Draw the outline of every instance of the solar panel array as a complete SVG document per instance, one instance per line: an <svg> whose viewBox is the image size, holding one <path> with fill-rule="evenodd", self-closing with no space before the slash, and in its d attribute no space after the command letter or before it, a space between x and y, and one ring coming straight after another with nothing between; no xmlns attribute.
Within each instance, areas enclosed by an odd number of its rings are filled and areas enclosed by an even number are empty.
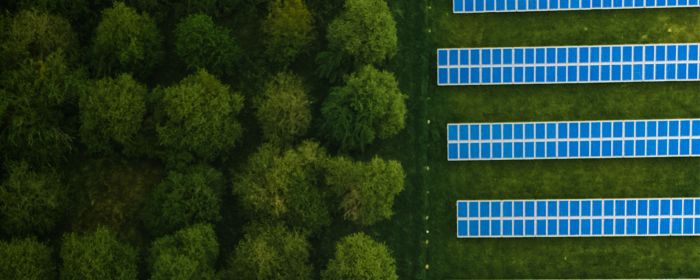
<svg viewBox="0 0 700 280"><path fill-rule="evenodd" d="M551 200L465 200L457 201L457 237L462 238L547 237L631 236L645 236L700 235L700 198L637 198L633 199L573 199Z"/></svg>
<svg viewBox="0 0 700 280"><path fill-rule="evenodd" d="M698 43L682 44L617 45L589 46L533 47L437 49L438 77L438 86L525 84L590 83L670 81L700 80L698 68L700 64Z"/></svg>
<svg viewBox="0 0 700 280"><path fill-rule="evenodd" d="M565 159L600 158L668 157L700 157L700 119L676 119L670 120L582 121L510 123L468 123L447 125L448 142L447 151L449 161L504 160Z"/></svg>
<svg viewBox="0 0 700 280"><path fill-rule="evenodd" d="M504 12L523 12L546 11L579 10L621 9L663 8L686 7L699 7L699 0L453 0L453 13L481 13Z"/></svg>

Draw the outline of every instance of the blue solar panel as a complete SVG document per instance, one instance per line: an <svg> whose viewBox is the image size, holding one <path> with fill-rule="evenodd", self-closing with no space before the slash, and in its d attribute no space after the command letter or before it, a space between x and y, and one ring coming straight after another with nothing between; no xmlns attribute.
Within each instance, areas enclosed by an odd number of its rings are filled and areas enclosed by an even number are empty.
<svg viewBox="0 0 700 280"><path fill-rule="evenodd" d="M487 48L463 49L437 49L437 78L439 86L490 85L499 84L538 84L561 83L593 83L671 81L695 81L700 79L699 71L700 63L698 59L698 43L685 44L625 45L617 46L594 46L550 47Z"/></svg>
<svg viewBox="0 0 700 280"><path fill-rule="evenodd" d="M522 237L569 237L602 236L647 236L700 235L700 210L697 206L700 198L628 198L624 199L571 199L549 200L485 200L457 201L457 237L462 238L499 238ZM659 213L655 207L660 205L662 209ZM664 213L663 207L673 210Z"/></svg>
<svg viewBox="0 0 700 280"><path fill-rule="evenodd" d="M700 157L700 119L682 119L680 120L639 120L550 122L512 123L468 123L447 125L447 153L449 161L506 160L559 159L603 158L666 157Z"/></svg>
<svg viewBox="0 0 700 280"><path fill-rule="evenodd" d="M699 7L698 0L592 0L491 0L453 0L453 13L481 13L504 12L552 11L575 10L623 9L665 8L688 7Z"/></svg>

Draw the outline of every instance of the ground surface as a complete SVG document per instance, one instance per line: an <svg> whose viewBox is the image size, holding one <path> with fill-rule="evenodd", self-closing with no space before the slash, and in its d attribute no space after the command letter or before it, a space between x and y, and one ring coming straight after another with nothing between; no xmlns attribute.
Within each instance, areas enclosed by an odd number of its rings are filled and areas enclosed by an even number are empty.
<svg viewBox="0 0 700 280"><path fill-rule="evenodd" d="M385 157L401 159L409 176L406 191L397 199L393 221L375 227L376 235L390 246L397 260L398 270L402 279L623 277L700 277L700 237L616 238L581 238L458 240L455 236L455 201L459 199L584 198L700 196L700 159L625 159L478 162L446 162L446 123L455 122L535 121L700 117L700 84L690 82L573 85L493 86L437 88L435 80L435 49L439 47L486 47L687 42L700 42L700 9L673 9L453 15L450 0L403 0L390 2L399 28L400 50L392 69L397 73L402 89L409 97L410 114L405 132L393 140L378 145L377 152Z"/></svg>

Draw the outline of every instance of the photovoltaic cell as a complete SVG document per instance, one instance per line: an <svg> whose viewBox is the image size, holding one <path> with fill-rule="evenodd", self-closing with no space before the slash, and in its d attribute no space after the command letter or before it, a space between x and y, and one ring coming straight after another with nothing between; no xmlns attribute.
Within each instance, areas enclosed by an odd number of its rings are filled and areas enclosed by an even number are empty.
<svg viewBox="0 0 700 280"><path fill-rule="evenodd" d="M579 237L622 236L700 236L700 197L695 198L644 198L590 199L526 200L457 200L457 238L512 238L535 237Z"/></svg>
<svg viewBox="0 0 700 280"><path fill-rule="evenodd" d="M644 82L679 81L695 81L700 80L699 68L700 64L698 43L676 44L628 45L598 46L538 47L491 48L437 49L437 78L439 86L498 85L510 84L595 83Z"/></svg>
<svg viewBox="0 0 700 280"><path fill-rule="evenodd" d="M565 159L659 157L700 157L700 119L657 119L655 120L615 120L593 121L539 122L515 123L460 123L447 125L447 156L449 161L508 160Z"/></svg>
<svg viewBox="0 0 700 280"><path fill-rule="evenodd" d="M591 10L614 9L632 9L665 8L699 7L698 0L453 0L453 13L488 13L521 12L553 11L576 10Z"/></svg>

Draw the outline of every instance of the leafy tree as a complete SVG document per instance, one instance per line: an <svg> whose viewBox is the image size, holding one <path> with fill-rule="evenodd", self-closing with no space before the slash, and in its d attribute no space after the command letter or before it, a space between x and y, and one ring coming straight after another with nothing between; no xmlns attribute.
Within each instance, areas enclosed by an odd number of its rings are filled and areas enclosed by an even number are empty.
<svg viewBox="0 0 700 280"><path fill-rule="evenodd" d="M50 164L63 159L70 150L73 137L67 132L73 129L66 115L71 109L70 102L78 92L84 88L85 81L80 74L69 69L65 63L61 52L56 52L49 55L46 59L38 60L28 60L17 69L0 76L0 84L4 85L7 105L5 118L7 125L0 127L0 142L3 142L9 156L29 160L33 163Z"/></svg>
<svg viewBox="0 0 700 280"><path fill-rule="evenodd" d="M304 235L298 232L288 230L283 225L255 225L248 228L247 232L236 248L234 253L229 260L229 267L225 279L235 279L248 280L265 279L276 280L311 279L312 267L309 262L309 252L310 246Z"/></svg>
<svg viewBox="0 0 700 280"><path fill-rule="evenodd" d="M282 153L279 148L269 144L262 145L256 153L252 155L248 163L247 168L234 184L233 191L240 199L243 207L256 219L269 220L281 220L295 228L314 232L330 223L330 218L323 194L317 185L321 182L322 169L327 159L327 155L324 149L314 142L304 142L297 147Z"/></svg>
<svg viewBox="0 0 700 280"><path fill-rule="evenodd" d="M377 242L363 233L357 233L344 237L336 246L336 251L333 259L330 260L326 269L321 274L321 279L326 280L359 280L363 279L392 280L397 280L395 261L392 257L386 245Z"/></svg>
<svg viewBox="0 0 700 280"><path fill-rule="evenodd" d="M40 59L44 59L54 52L60 50L72 54L77 46L76 36L73 31L69 22L61 17L34 10L23 10L13 17L5 28L5 32L0 33L4 35L0 44L0 61L3 62L1 67L7 69L14 67L29 58Z"/></svg>
<svg viewBox="0 0 700 280"><path fill-rule="evenodd" d="M56 268L52 258L52 250L47 246L39 242L34 238L27 238L23 239L14 239L9 242L0 241L0 275L6 279L20 279L33 280L54 279L56 275Z"/></svg>
<svg viewBox="0 0 700 280"><path fill-rule="evenodd" d="M306 5L303 0L275 0L270 3L269 13L262 24L262 30L265 35L264 45L267 57L272 61L279 64L286 65L293 61L295 57L307 47L311 43L314 38L313 33L313 18Z"/></svg>
<svg viewBox="0 0 700 280"><path fill-rule="evenodd" d="M321 66L320 71L322 75L336 78L334 72L345 65L359 66L369 64L376 64L392 58L397 53L397 33L396 24L385 0L345 0L344 8L340 15L329 24L326 34L329 50L320 54L317 59Z"/></svg>
<svg viewBox="0 0 700 280"><path fill-rule="evenodd" d="M178 84L165 89L159 110L160 120L156 127L160 144L170 149L172 153L180 153L185 154L185 158L195 157L206 160L212 159L218 155L227 153L231 151L242 134L242 127L235 117L243 107L243 97L239 94L231 92L229 88L204 70L200 70L184 79Z"/></svg>
<svg viewBox="0 0 700 280"><path fill-rule="evenodd" d="M66 189L61 183L58 177L53 171L43 172L33 172L26 162L8 163L8 176L6 181L0 185L0 223L6 232L15 235L22 235L30 233L45 233L53 229L57 222L61 217L64 210L66 194Z"/></svg>
<svg viewBox="0 0 700 280"><path fill-rule="evenodd" d="M140 129L146 109L145 105L146 87L138 83L129 74L123 74L115 78L107 78L97 81L91 89L80 97L80 116L81 122L80 133L82 141L93 151L107 151L111 148L110 144L114 143L124 146L131 144L135 136Z"/></svg>
<svg viewBox="0 0 700 280"><path fill-rule="evenodd" d="M145 212L145 223L153 234L157 236L197 223L208 222L215 222L220 220L221 191L223 187L223 175L218 171L208 166L196 166L183 173L173 171L153 190Z"/></svg>
<svg viewBox="0 0 700 280"><path fill-rule="evenodd" d="M127 279L131 280L137 278L137 253L135 249L128 245L120 242L114 233L104 227L100 227L95 231L81 235L74 233L64 235L60 253L62 261L61 275L61 279Z"/></svg>
<svg viewBox="0 0 700 280"><path fill-rule="evenodd" d="M404 172L400 162L391 160L387 161L377 157L366 163L360 162L352 162L349 158L339 157L329 161L326 182L341 199L340 208L343 212L345 218L363 226L368 226L382 220L389 219L392 214L392 207L395 197L404 189Z"/></svg>
<svg viewBox="0 0 700 280"><path fill-rule="evenodd" d="M102 13L102 18L96 30L93 47L96 63L96 68L100 74L111 74L123 72L131 72L140 77L146 76L161 58L161 38L155 23L148 14L140 14L135 10L127 6L122 2L115 1L113 7L105 9Z"/></svg>
<svg viewBox="0 0 700 280"><path fill-rule="evenodd" d="M256 107L256 116L261 126L264 138L270 142L284 144L291 143L300 136L304 135L309 127L311 120L310 102L306 90L298 76L288 73L279 73L271 81L266 84L263 93L262 98Z"/></svg>
<svg viewBox="0 0 700 280"><path fill-rule="evenodd" d="M151 279L155 280L164 279L216 279L215 276L214 266L219 253L219 246L213 229L210 224L198 224L178 231L171 235L162 237L156 240L151 247L149 254L149 263L151 275Z"/></svg>
<svg viewBox="0 0 700 280"><path fill-rule="evenodd" d="M179 57L183 60L188 68L192 70L204 68L210 72L218 75L231 74L240 52L238 44L230 34L229 29L215 25L211 17L203 14L196 14L188 17L181 21L177 26L175 32L175 51Z"/></svg>
<svg viewBox="0 0 700 280"><path fill-rule="evenodd" d="M343 149L363 149L367 145L373 142L376 138L385 139L396 134L405 127L406 108L405 103L406 97L400 92L397 81L390 72L376 70L371 66L365 66L355 73L349 76L344 86L333 89L321 109L324 120L323 126L330 139L337 142Z"/></svg>

